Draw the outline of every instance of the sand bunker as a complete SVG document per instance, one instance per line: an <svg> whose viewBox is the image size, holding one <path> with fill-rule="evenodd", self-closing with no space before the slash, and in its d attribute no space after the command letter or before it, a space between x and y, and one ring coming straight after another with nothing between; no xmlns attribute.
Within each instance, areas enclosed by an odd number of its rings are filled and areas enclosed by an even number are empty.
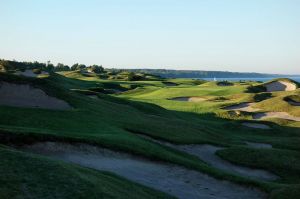
<svg viewBox="0 0 300 199"><path fill-rule="evenodd" d="M39 75L48 75L48 72L42 71L41 74L36 74L32 71L34 70L30 70L28 69L23 72L19 71L14 74L19 75L20 75L28 77L37 77Z"/></svg>
<svg viewBox="0 0 300 199"><path fill-rule="evenodd" d="M98 96L96 95L87 95L88 97L94 99L98 99Z"/></svg>
<svg viewBox="0 0 300 199"><path fill-rule="evenodd" d="M255 112L261 110L257 108L253 108L250 106L255 104L253 103L241 103L239 104L225 107L224 109L227 110L236 110L250 112Z"/></svg>
<svg viewBox="0 0 300 199"><path fill-rule="evenodd" d="M209 164L213 167L217 168L224 171L243 176L262 180L270 180L270 181L278 179L278 176L275 175L270 172L263 170L250 168L233 164L223 159L216 155L216 151L224 149L226 149L222 147L218 147L211 145L206 144L200 145L196 144L184 145L177 145L162 141L156 140L147 136L142 135L142 138L143 137L154 142L165 145L172 148L179 150L198 157L205 162Z"/></svg>
<svg viewBox="0 0 300 199"><path fill-rule="evenodd" d="M248 146L252 148L263 149L271 149L272 147L272 145L270 144L263 143L249 142L245 142Z"/></svg>
<svg viewBox="0 0 300 199"><path fill-rule="evenodd" d="M68 162L74 163L83 166L99 170L112 172L133 181L183 199L197 199L201 198L212 199L231 199L242 198L246 199L261 198L266 198L265 194L255 189L248 188L226 181L218 180L202 173L171 164L151 161L131 155L123 153L120 153L97 147L86 145L75 145L48 142L46 143L39 143L29 146L23 147L23 150L48 156Z"/></svg>
<svg viewBox="0 0 300 199"><path fill-rule="evenodd" d="M172 82L161 82L167 86L177 86L179 84Z"/></svg>
<svg viewBox="0 0 300 199"><path fill-rule="evenodd" d="M267 92L282 91L290 91L298 89L296 88L298 87L294 84L290 82L282 81L276 81L266 84L265 85L265 86L267 90Z"/></svg>
<svg viewBox="0 0 300 199"><path fill-rule="evenodd" d="M206 101L206 99L202 97L175 97L177 98L173 98L169 100L178 101L193 102L199 102Z"/></svg>
<svg viewBox="0 0 300 199"><path fill-rule="evenodd" d="M41 108L50 109L58 109L62 110L71 109L70 105L64 101L47 95L45 92L40 89L34 88L31 86L27 84L16 84L4 82L0 82L0 105L14 106L21 107Z"/></svg>
<svg viewBox="0 0 300 199"><path fill-rule="evenodd" d="M257 123L251 123L245 122L243 123L241 124L243 125L251 128L266 129L271 129L268 125Z"/></svg>
<svg viewBox="0 0 300 199"><path fill-rule="evenodd" d="M291 100L287 100L287 102L291 105L296 106L300 106L300 102L298 102Z"/></svg>
<svg viewBox="0 0 300 199"><path fill-rule="evenodd" d="M258 113L254 115L253 114L253 119L258 119L258 120L262 119L260 120L271 118L277 118L289 120L296 121L300 121L300 117L292 116L285 112L267 112L265 113Z"/></svg>

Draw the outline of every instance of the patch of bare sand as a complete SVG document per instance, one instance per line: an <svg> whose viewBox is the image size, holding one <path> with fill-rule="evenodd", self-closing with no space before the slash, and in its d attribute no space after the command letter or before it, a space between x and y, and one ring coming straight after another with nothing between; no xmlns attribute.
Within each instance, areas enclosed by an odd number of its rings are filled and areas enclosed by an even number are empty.
<svg viewBox="0 0 300 199"><path fill-rule="evenodd" d="M112 172L123 177L135 182L167 193L181 199L197 199L201 198L210 199L233 199L242 198L246 199L261 198L265 198L267 195L256 189L235 184L228 181L220 180L211 177L203 173L172 164L161 162L150 161L150 160L125 153L117 152L93 146L81 144L74 145L50 142L45 143L38 143L33 145L23 146L22 150L48 156L57 159L77 164L82 166L104 171Z"/></svg>
<svg viewBox="0 0 300 199"><path fill-rule="evenodd" d="M267 129L271 129L268 125L257 123L253 123L245 122L243 123L242 124L242 125L252 128Z"/></svg>
<svg viewBox="0 0 300 199"><path fill-rule="evenodd" d="M205 101L208 99L201 97L175 97L177 98L173 98L169 100L178 101L193 102L200 102Z"/></svg>
<svg viewBox="0 0 300 199"><path fill-rule="evenodd" d="M96 95L87 95L88 97L94 99L98 99L98 96Z"/></svg>
<svg viewBox="0 0 300 199"><path fill-rule="evenodd" d="M236 110L240 111L253 112L259 111L261 109L250 107L256 103L241 103L239 104L225 107L224 109L227 110Z"/></svg>
<svg viewBox="0 0 300 199"><path fill-rule="evenodd" d="M198 157L205 162L214 167L221 170L235 174L247 177L263 180L275 180L279 177L270 172L260 169L249 168L247 167L237 165L223 159L216 155L216 152L219 150L226 149L223 147L219 147L207 144L200 144L178 145L163 141L151 138L151 137L143 135L139 135L144 138L163 145L179 150Z"/></svg>
<svg viewBox="0 0 300 199"><path fill-rule="evenodd" d="M293 116L285 112L267 112L263 113L258 113L254 115L253 114L253 119L259 119L257 120L264 119L273 118L277 118L289 120L296 121L300 121L300 117Z"/></svg>
<svg viewBox="0 0 300 199"><path fill-rule="evenodd" d="M179 84L172 82L161 82L167 86L177 86Z"/></svg>
<svg viewBox="0 0 300 199"><path fill-rule="evenodd" d="M296 121L300 121L300 117L293 116L285 112L268 112L264 113L258 113L254 115L253 114L253 119L260 119L277 118L289 120Z"/></svg>
<svg viewBox="0 0 300 199"><path fill-rule="evenodd" d="M272 147L272 145L270 144L262 143L250 142L246 142L246 144L250 147L260 149L271 149Z"/></svg>
<svg viewBox="0 0 300 199"><path fill-rule="evenodd" d="M300 106L300 102L298 102L291 100L287 100L287 102L291 105L296 106Z"/></svg>
<svg viewBox="0 0 300 199"><path fill-rule="evenodd" d="M283 81L275 81L270 83L269 83L265 85L265 86L267 90L267 92L282 91L292 91L297 89L297 86L294 84L289 82Z"/></svg>
<svg viewBox="0 0 300 199"><path fill-rule="evenodd" d="M21 107L41 108L50 109L57 109L64 110L71 109L70 105L64 101L47 95L43 90L37 88L33 88L33 87L27 84L16 84L5 82L0 82L0 105L3 105Z"/></svg>

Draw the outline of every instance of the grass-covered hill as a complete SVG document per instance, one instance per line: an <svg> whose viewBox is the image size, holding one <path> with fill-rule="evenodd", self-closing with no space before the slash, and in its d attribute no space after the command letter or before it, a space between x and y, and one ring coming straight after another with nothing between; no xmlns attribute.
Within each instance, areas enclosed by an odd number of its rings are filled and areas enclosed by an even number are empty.
<svg viewBox="0 0 300 199"><path fill-rule="evenodd" d="M265 111L274 110L269 104L276 103L276 110L285 111L294 116L299 116L300 108L287 102L287 97L296 100L300 90L272 92L266 97L260 93L250 93L246 90L251 86L256 86L261 84L250 82L222 86L214 82L186 79L161 79L157 77L143 74L119 73L109 73L97 74L93 72L76 70L56 73L49 71L48 75L33 77L28 77L5 72L0 73L0 85L10 88L15 92L2 92L0 86L0 93L8 99L18 95L18 85L27 85L37 96L42 93L53 98L61 100L69 105L68 109L58 110L54 108L39 108L39 104L35 104L25 107L5 104L5 100L0 101L0 135L1 141L0 152L2 159L0 163L0 198L7 198L167 198L171 196L138 184L111 173L99 171L47 158L42 156L20 151L10 146L41 141L57 141L71 143L87 143L117 151L121 151L137 155L148 159L176 164L190 169L205 173L218 179L226 180L246 186L252 186L260 189L268 193L270 198L296 198L300 196L299 190L300 186L300 145L299 122L276 119L271 119L261 122L270 126L272 130L248 128L241 124L246 121L251 122L251 113L243 113L237 116L232 116L223 107L244 102L258 102L254 105ZM273 182L268 182L246 178L238 175L231 174L215 168L194 156L148 140L143 138L140 134L177 144L209 144L226 147L217 154L223 158L241 165L269 170L281 178ZM245 146L244 141L267 143L273 145L273 149L255 149ZM204 99L197 102L171 100L177 97L200 97ZM27 100L33 97L24 95L15 101L20 105L20 99ZM140 79L128 79L128 74L135 76L144 76Z"/></svg>

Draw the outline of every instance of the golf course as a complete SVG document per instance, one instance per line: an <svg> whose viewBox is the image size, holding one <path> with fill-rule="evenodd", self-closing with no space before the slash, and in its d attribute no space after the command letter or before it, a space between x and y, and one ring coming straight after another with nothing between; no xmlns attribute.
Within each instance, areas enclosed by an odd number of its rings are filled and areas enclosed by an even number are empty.
<svg viewBox="0 0 300 199"><path fill-rule="evenodd" d="M93 67L57 71L18 62L7 62L2 60L2 69L0 75L0 198L9 199L29 198L34 199L47 198L74 199L119 198L138 199L142 198L219 199L296 199L300 197L300 83L288 78L276 78L268 82L246 81L208 81L200 79L178 78L164 78L157 75Z"/></svg>

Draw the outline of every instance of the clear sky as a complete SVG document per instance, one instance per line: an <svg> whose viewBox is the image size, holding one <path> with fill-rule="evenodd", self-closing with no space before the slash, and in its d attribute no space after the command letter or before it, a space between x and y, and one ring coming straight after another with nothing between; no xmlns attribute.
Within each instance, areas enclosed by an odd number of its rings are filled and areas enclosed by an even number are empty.
<svg viewBox="0 0 300 199"><path fill-rule="evenodd" d="M157 68L182 69L215 70L260 72L290 74L300 74L300 0L0 0L0 58L24 61L36 61L45 62L50 59L52 63L62 62L66 64L72 64L77 62L85 64L101 64L105 67L132 68Z"/></svg>

